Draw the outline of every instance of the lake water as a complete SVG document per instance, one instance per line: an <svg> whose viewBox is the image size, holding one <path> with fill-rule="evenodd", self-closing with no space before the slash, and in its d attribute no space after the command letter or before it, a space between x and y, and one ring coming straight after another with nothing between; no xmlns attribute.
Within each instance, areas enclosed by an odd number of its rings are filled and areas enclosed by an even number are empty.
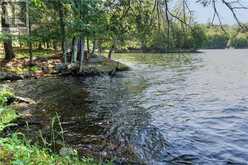
<svg viewBox="0 0 248 165"><path fill-rule="evenodd" d="M64 110L62 117L64 121L82 121L64 129L69 133L67 139L78 137L74 145L81 143L87 134L107 137L120 148L125 148L132 151L140 161L146 164L212 164L216 165L235 164L248 164L248 50L202 50L203 53L191 54L115 54L113 58L132 67L130 71L119 73L113 77L106 76L76 79L72 79L77 86L88 92L81 97L79 89L77 94L69 87L66 92L60 92L53 96L54 91L58 90L58 83L51 88L51 82L47 84L48 89L44 93L54 98L57 97L55 106L60 111ZM67 84L65 80L59 80L63 84ZM108 125L107 127L100 125Z"/></svg>

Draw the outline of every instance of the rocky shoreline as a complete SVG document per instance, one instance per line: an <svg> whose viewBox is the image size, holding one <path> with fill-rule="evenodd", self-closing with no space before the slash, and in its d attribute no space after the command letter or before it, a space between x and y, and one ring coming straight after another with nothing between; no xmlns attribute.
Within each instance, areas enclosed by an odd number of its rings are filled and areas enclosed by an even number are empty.
<svg viewBox="0 0 248 165"><path fill-rule="evenodd" d="M110 60L103 56L96 56L89 59L84 65L81 72L79 72L79 64L76 63L72 64L63 64L62 60L58 58L38 58L33 60L32 65L29 64L27 59L17 59L7 63L1 63L0 76L0 81L12 81L28 79L33 78L37 79L37 78L53 76L55 75L62 76L66 76L70 75L75 76L93 76L105 74L111 75L111 76L120 71L125 71L130 70L128 66L119 62L112 60Z"/></svg>

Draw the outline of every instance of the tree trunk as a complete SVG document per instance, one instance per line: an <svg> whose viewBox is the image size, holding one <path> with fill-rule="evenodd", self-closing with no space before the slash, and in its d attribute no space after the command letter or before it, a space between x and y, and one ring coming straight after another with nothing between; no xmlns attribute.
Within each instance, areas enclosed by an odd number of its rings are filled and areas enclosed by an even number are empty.
<svg viewBox="0 0 248 165"><path fill-rule="evenodd" d="M56 41L54 41L53 44L53 48L55 51L56 53L58 50L58 46Z"/></svg>
<svg viewBox="0 0 248 165"><path fill-rule="evenodd" d="M116 42L116 39L113 39L113 42L108 55L108 59L111 60L112 58L112 54L115 48L117 40Z"/></svg>
<svg viewBox="0 0 248 165"><path fill-rule="evenodd" d="M80 46L80 57L81 55L80 62L80 67L79 72L82 72L83 70L84 55L85 41L83 34L81 37Z"/></svg>
<svg viewBox="0 0 248 165"><path fill-rule="evenodd" d="M99 55L102 55L102 45L101 41L98 41L98 49Z"/></svg>
<svg viewBox="0 0 248 165"><path fill-rule="evenodd" d="M65 30L64 15L63 4L59 2L59 11L60 25L61 39L61 43L62 53L64 57L64 62L66 65L67 61L67 55L65 49Z"/></svg>
<svg viewBox="0 0 248 165"><path fill-rule="evenodd" d="M12 37L9 35L10 31L10 20L8 18L8 12L6 7L7 3L6 2L2 2L2 6L1 4L2 10L2 19L1 24L3 29L3 33L6 33L7 35L4 39L3 44L4 44L5 60L9 60L8 61L14 58L15 58L15 54L13 50L12 43Z"/></svg>
<svg viewBox="0 0 248 165"><path fill-rule="evenodd" d="M38 44L38 49L41 50L42 50L42 43L40 41Z"/></svg>
<svg viewBox="0 0 248 165"><path fill-rule="evenodd" d="M115 46L114 44L113 44L110 49L109 51L108 58L110 61L112 58L112 54L114 50Z"/></svg>
<svg viewBox="0 0 248 165"><path fill-rule="evenodd" d="M76 63L77 62L78 48L78 42L76 38L74 38L73 45L73 51L71 63Z"/></svg>
<svg viewBox="0 0 248 165"><path fill-rule="evenodd" d="M46 43L47 50L48 49L50 48L50 44L48 40Z"/></svg>
<svg viewBox="0 0 248 165"><path fill-rule="evenodd" d="M96 45L97 43L95 42L97 42L94 38L93 45L93 46L91 54L94 55L95 53Z"/></svg>
<svg viewBox="0 0 248 165"><path fill-rule="evenodd" d="M31 20L29 15L29 11L27 7L28 12L27 10L27 15L28 19L27 17L28 25L28 33L29 37L28 41L29 49L29 59L30 57L29 61L30 65L32 64L33 59L32 48L33 50L32 45L32 31Z"/></svg>
<svg viewBox="0 0 248 165"><path fill-rule="evenodd" d="M75 37L72 38L71 47L71 57L70 55L71 64L73 62L74 48L75 41Z"/></svg>
<svg viewBox="0 0 248 165"><path fill-rule="evenodd" d="M88 36L87 39L87 51L90 52L90 42Z"/></svg>
<svg viewBox="0 0 248 165"><path fill-rule="evenodd" d="M14 58L15 58L15 54L13 50L12 44L12 40L11 37L7 37L10 39L5 39L4 42L4 48L5 56L5 60L9 61Z"/></svg>

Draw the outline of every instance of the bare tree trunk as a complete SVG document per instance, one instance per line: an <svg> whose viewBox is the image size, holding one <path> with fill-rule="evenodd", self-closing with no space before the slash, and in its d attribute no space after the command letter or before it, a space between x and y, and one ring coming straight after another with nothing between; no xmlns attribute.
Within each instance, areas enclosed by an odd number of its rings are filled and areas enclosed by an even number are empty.
<svg viewBox="0 0 248 165"><path fill-rule="evenodd" d="M32 39L31 41L32 37L32 31L31 20L29 14L29 6L27 6L27 14L28 28L28 33L29 39L28 37L29 52L29 59L30 57L29 62L31 66L33 60L32 47Z"/></svg>
<svg viewBox="0 0 248 165"><path fill-rule="evenodd" d="M93 45L93 46L91 54L94 55L95 53L96 45L97 43L95 42L97 42L94 38Z"/></svg>
<svg viewBox="0 0 248 165"><path fill-rule="evenodd" d="M81 55L80 62L80 67L79 72L82 72L83 70L84 55L85 41L84 37L85 36L81 35L80 50L80 57Z"/></svg>
<svg viewBox="0 0 248 165"><path fill-rule="evenodd" d="M6 60L8 61L14 58L15 58L15 54L13 50L12 44L12 40L11 37L7 37L10 39L4 39L4 45L5 59Z"/></svg>
<svg viewBox="0 0 248 165"><path fill-rule="evenodd" d="M88 37L87 38L87 51L90 52L90 41Z"/></svg>
<svg viewBox="0 0 248 165"><path fill-rule="evenodd" d="M48 40L46 43L46 48L49 49L50 48L50 44Z"/></svg>
<svg viewBox="0 0 248 165"><path fill-rule="evenodd" d="M38 49L41 50L42 50L42 43L40 41L38 44Z"/></svg>
<svg viewBox="0 0 248 165"><path fill-rule="evenodd" d="M72 56L71 63L76 63L77 62L78 48L78 44L79 40L78 42L77 40L74 36L74 38L73 41L74 39L73 44L73 52Z"/></svg>
<svg viewBox="0 0 248 165"><path fill-rule="evenodd" d="M100 41L98 41L98 49L99 55L102 55L102 42Z"/></svg>
<svg viewBox="0 0 248 165"><path fill-rule="evenodd" d="M113 42L111 47L109 51L108 58L110 61L112 58L112 54L116 46L116 44L117 40L115 39L113 39Z"/></svg>
<svg viewBox="0 0 248 165"><path fill-rule="evenodd" d="M3 32L7 34L7 35L4 39L3 44L4 44L5 60L9 61L10 60L14 58L15 58L15 54L13 50L12 43L12 37L9 35L10 31L10 20L8 18L8 12L6 7L7 3L5 2L3 2L1 6L2 8L2 19L1 23L3 30Z"/></svg>
<svg viewBox="0 0 248 165"><path fill-rule="evenodd" d="M169 13L168 1L166 0L164 0L165 4L165 14L168 28L167 26L167 41L168 43L167 50L168 48L167 52L170 48L170 22L169 15L168 11Z"/></svg>
<svg viewBox="0 0 248 165"><path fill-rule="evenodd" d="M67 55L65 49L65 30L64 15L63 4L59 2L59 12L60 24L61 40L61 45L62 53L64 57L64 62L66 65L67 61Z"/></svg>
<svg viewBox="0 0 248 165"><path fill-rule="evenodd" d="M114 44L113 44L110 49L108 55L108 59L111 60L112 58L112 54L114 50L115 46Z"/></svg>

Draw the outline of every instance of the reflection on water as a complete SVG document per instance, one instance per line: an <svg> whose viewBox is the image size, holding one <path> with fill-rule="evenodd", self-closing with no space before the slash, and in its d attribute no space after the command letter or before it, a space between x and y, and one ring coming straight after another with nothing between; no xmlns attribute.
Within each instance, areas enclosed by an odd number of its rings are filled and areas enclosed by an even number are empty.
<svg viewBox="0 0 248 165"><path fill-rule="evenodd" d="M56 79L38 80L36 86L27 81L16 85L19 94L25 95L29 94L37 100L41 100L39 106L46 110L46 115L54 111L60 112L63 121L77 121L70 125L65 126L67 141L84 151L91 150L102 153L106 151L109 156L122 160L123 157L149 164L240 164L246 164L248 160L248 88L248 50L212 50L199 54L116 54L114 58L131 66L132 70L127 72L119 73L114 77L103 76L78 79L69 78L65 79ZM109 143L114 145L109 147ZM135 154L137 158L131 154Z"/></svg>

